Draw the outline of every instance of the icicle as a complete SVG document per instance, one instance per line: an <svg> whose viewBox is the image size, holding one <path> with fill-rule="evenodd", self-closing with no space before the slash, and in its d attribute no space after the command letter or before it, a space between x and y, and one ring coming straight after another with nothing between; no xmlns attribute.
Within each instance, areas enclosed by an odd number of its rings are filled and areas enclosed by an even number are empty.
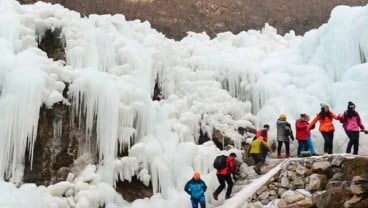
<svg viewBox="0 0 368 208"><path fill-rule="evenodd" d="M121 181L127 180L127 181L131 182L132 178L136 173L139 167L137 158L133 157L124 157L119 160L118 159L115 163L116 172L118 173L115 179L115 181L118 181L119 177Z"/></svg>
<svg viewBox="0 0 368 208"><path fill-rule="evenodd" d="M152 162L152 183L153 191L157 193L158 192L160 192L163 196L165 199L168 195L168 192L170 187L172 184L172 175L170 169L170 167L166 164L166 160L165 159L160 157L156 157Z"/></svg>
<svg viewBox="0 0 368 208"><path fill-rule="evenodd" d="M61 138L62 134L62 124L63 126L62 118L60 119L61 118L57 118L53 120L53 137L56 138Z"/></svg>
<svg viewBox="0 0 368 208"><path fill-rule="evenodd" d="M13 69L13 71L6 75L3 87L3 91L0 100L0 138L2 145L0 160L0 168L1 178L5 172L7 176L13 175L17 172L17 167L23 166L25 152L28 148L30 153L29 158L32 166L34 144L37 132L38 122L40 109L42 102L42 92L45 86L44 73L36 68L21 68Z"/></svg>
<svg viewBox="0 0 368 208"><path fill-rule="evenodd" d="M112 77L107 74L95 71L91 71L81 76L72 84L70 89L73 97L73 110L76 114L73 115L80 115L81 112L86 115L86 139L87 145L91 142L95 119L97 119L96 125L97 143L99 150L99 159L102 165L103 180L113 185L114 172L113 174L113 164L112 162L115 158L117 150L117 140L118 128L120 95L112 78ZM91 151L91 147L86 150Z"/></svg>

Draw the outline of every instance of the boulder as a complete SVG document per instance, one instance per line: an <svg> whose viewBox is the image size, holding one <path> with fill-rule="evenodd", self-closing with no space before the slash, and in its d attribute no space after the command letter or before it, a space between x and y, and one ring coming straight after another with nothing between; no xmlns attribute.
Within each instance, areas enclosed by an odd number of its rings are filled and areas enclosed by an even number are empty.
<svg viewBox="0 0 368 208"><path fill-rule="evenodd" d="M309 178L309 182L306 188L307 188L307 190L311 191L311 192L323 190L324 189L326 184L327 184L327 176L322 174L312 174Z"/></svg>
<svg viewBox="0 0 368 208"><path fill-rule="evenodd" d="M313 195L312 199L313 203L318 207L316 208L336 207L342 207L344 203L344 201L348 200L352 195L349 189L348 183L347 182L339 181L331 181L333 182L329 182L326 186L326 191L320 192L316 194Z"/></svg>
<svg viewBox="0 0 368 208"><path fill-rule="evenodd" d="M287 188L291 187L290 186L290 182L288 178L286 177L282 177L281 180L280 187Z"/></svg>
<svg viewBox="0 0 368 208"><path fill-rule="evenodd" d="M257 190L256 194L259 195L260 195L268 189L267 186L263 186Z"/></svg>
<svg viewBox="0 0 368 208"><path fill-rule="evenodd" d="M270 194L271 193L267 191L265 192L264 192L260 195L259 195L258 199L262 201L269 198Z"/></svg>
<svg viewBox="0 0 368 208"><path fill-rule="evenodd" d="M343 181L344 179L344 174L342 172L338 172L336 173L331 177L330 181Z"/></svg>
<svg viewBox="0 0 368 208"><path fill-rule="evenodd" d="M279 208L311 208L314 206L310 197L307 197L301 193L296 191L286 191L282 196L280 201L278 205Z"/></svg>
<svg viewBox="0 0 368 208"><path fill-rule="evenodd" d="M368 179L364 177L359 176L355 176L352 180L352 182L350 188L353 194L357 195L366 194L368 193Z"/></svg>
<svg viewBox="0 0 368 208"><path fill-rule="evenodd" d="M269 184L268 187L270 190L277 190L279 186L279 184L275 182L273 182Z"/></svg>
<svg viewBox="0 0 368 208"><path fill-rule="evenodd" d="M327 162L323 162L323 161L321 162L317 162L313 163L312 168L313 172L320 173L324 173L330 166L331 168L331 163L326 161Z"/></svg>
<svg viewBox="0 0 368 208"><path fill-rule="evenodd" d="M342 165L344 175L347 180L352 180L354 176L367 174L368 172L368 158L364 157L355 157L357 158L347 159L346 159Z"/></svg>
<svg viewBox="0 0 368 208"><path fill-rule="evenodd" d="M258 201L252 204L251 205L252 208L262 208L265 206L260 202Z"/></svg>
<svg viewBox="0 0 368 208"><path fill-rule="evenodd" d="M294 172L295 171L297 166L298 166L298 163L294 161L290 161L286 168L286 170Z"/></svg>
<svg viewBox="0 0 368 208"><path fill-rule="evenodd" d="M305 189L305 183L304 178L299 177L297 178L291 182L291 185L292 189Z"/></svg>
<svg viewBox="0 0 368 208"><path fill-rule="evenodd" d="M337 173L342 173L342 168L333 166L331 166L331 167L327 169L324 173L325 174L329 177L327 178L331 178Z"/></svg>
<svg viewBox="0 0 368 208"><path fill-rule="evenodd" d="M298 177L296 173L297 172L292 171L288 171L288 178L292 180L296 180Z"/></svg>
<svg viewBox="0 0 368 208"><path fill-rule="evenodd" d="M334 166L341 167L343 163L346 159L345 157L338 155L340 156L333 157L332 162L331 160L331 165Z"/></svg>
<svg viewBox="0 0 368 208"><path fill-rule="evenodd" d="M308 173L308 169L305 167L301 165L298 165L296 169L297 170L295 170L297 175L302 176L306 175Z"/></svg>
<svg viewBox="0 0 368 208"><path fill-rule="evenodd" d="M349 208L353 207L356 208L358 207L354 205L358 204L361 200L362 198L359 196L355 196L355 194L352 198L345 202L343 206L345 207L343 208Z"/></svg>

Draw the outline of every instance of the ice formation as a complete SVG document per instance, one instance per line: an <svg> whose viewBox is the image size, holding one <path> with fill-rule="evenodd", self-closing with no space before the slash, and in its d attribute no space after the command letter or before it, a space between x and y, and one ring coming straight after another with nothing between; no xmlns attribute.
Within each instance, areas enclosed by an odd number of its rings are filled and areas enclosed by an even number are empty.
<svg viewBox="0 0 368 208"><path fill-rule="evenodd" d="M181 41L174 41L153 29L148 22L126 21L124 15L92 15L84 17L61 6L39 2L32 5L21 5L13 0L0 0L0 149L0 170L1 176L21 185L24 161L32 161L33 147L36 138L40 108L43 104L49 108L60 102L70 106L73 113L72 125L86 129L86 137L81 154L99 152L99 162L79 178L91 177L89 180L72 180L45 188L32 185L22 185L16 194L25 195L30 193L46 201L28 203L29 207L96 207L104 204L108 207L168 207L174 204L178 207L188 207L187 198L182 189L194 170L200 171L212 191L217 185L212 160L221 152L211 141L198 146L200 131L211 138L215 130L233 141L236 148L245 137L237 132L239 127L259 128L263 123L271 124L271 138L275 133L274 123L279 113L287 113L289 122L293 123L300 113L317 114L321 101L330 104L334 113L342 113L350 99L356 103L363 120L367 124L368 108L365 94L368 84L366 27L368 7L349 7L341 6L334 9L328 23L297 37L292 31L281 37L272 26L267 25L260 31L251 30L234 35L228 32L219 34L213 39L206 35L189 32ZM130 181L134 175L146 185L151 183L156 194L150 199L138 200L130 204L118 198L112 188L118 178ZM66 61L54 61L36 46L48 30L60 30L66 53ZM345 136L338 123L337 127L335 153L344 149ZM12 192L16 190L14 186L4 182L0 186L1 192ZM161 101L152 101L156 82L161 91ZM321 150L321 136L314 130L313 136L317 149ZM60 133L63 123L54 123L56 137ZM130 155L120 158L116 155L123 149L127 149ZM68 98L62 96L66 83L70 84ZM7 204L17 203L21 207L27 204L10 198ZM362 136L361 143L366 144L366 136ZM61 195L71 196L60 200ZM26 148L31 153L25 156ZM367 147L360 152L368 152Z"/></svg>

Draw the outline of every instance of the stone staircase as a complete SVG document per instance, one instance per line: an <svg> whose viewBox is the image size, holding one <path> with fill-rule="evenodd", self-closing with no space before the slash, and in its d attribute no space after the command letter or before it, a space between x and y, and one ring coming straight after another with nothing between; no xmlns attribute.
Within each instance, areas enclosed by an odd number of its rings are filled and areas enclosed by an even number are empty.
<svg viewBox="0 0 368 208"><path fill-rule="evenodd" d="M249 184L251 184L257 179L275 167L280 163L286 159L278 159L270 158L266 161L268 165L261 168L262 170L262 175L257 175L253 169L254 166L249 166L242 171L246 171L247 177L243 180L239 180L235 182L233 187L232 194L232 198L234 198L238 193L244 189L246 189ZM225 208L225 204L229 200L225 200L222 196L221 198L220 196L218 201L214 201L213 199L210 199L210 204L209 208ZM246 208L246 204L247 199L245 197L244 199L244 208ZM243 206L236 206L238 207L230 207L232 208L243 208Z"/></svg>

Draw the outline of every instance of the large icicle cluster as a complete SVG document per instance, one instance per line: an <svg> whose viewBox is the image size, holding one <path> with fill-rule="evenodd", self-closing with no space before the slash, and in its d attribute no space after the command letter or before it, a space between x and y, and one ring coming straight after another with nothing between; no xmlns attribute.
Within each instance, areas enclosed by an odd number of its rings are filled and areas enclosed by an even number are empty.
<svg viewBox="0 0 368 208"><path fill-rule="evenodd" d="M223 33L212 39L205 34L190 33L180 41L171 40L151 28L149 22L126 21L124 15L92 15L82 18L79 13L67 9L61 6L39 2L32 5L21 5L13 0L0 0L0 143L0 173L16 182L21 183L26 149L31 151L28 159L32 160L33 146L36 136L40 108L43 104L50 108L56 103L71 104L72 113L72 125L86 129L86 136L81 153L99 153L99 164L87 167L88 177L82 172L80 178L90 177L79 184L78 178L45 190L41 187L23 185L20 190L24 196L32 189L35 195L46 198L45 204L63 207L98 207L105 203L110 207L127 206L110 189L118 179L131 181L134 175L146 185L152 184L155 195L152 199L138 200L129 206L134 207L165 207L175 205L183 208L190 205L181 202L187 198L182 188L195 170L199 170L209 186L208 195L217 184L212 161L220 152L212 142L197 145L201 132L212 138L214 130L233 140L236 148L245 137L238 133L238 127L258 127L264 123L271 124L271 140L275 132L274 124L279 113L286 113L290 122L294 122L300 113L317 114L320 102L328 102L336 113L341 113L350 99L356 103L363 119L367 126L368 108L366 104L368 100L364 95L368 84L366 26L368 22L367 7L336 7L328 23L302 37L291 32L283 36L278 35L275 29L268 25L261 31L251 30L237 34ZM66 55L66 61L53 61L36 46L47 30L60 29ZM345 135L337 124L337 151L341 151ZM161 101L152 101L156 83L161 97ZM321 149L320 134L313 132L317 149ZM66 83L70 84L68 101L62 95ZM0 190L15 190L5 183L0 185ZM128 150L128 156L119 158L118 151ZM30 207L44 207L43 201ZM56 131L62 128L58 122ZM46 196L47 191L55 197Z"/></svg>
<svg viewBox="0 0 368 208"><path fill-rule="evenodd" d="M0 177L3 178L4 174L8 177L12 176L15 182L22 182L23 168L26 148L30 153L29 158L32 162L33 156L33 148L37 133L38 123L40 108L43 103L56 102L64 101L61 93L64 88L64 83L59 81L56 73L61 68L59 63L53 62L47 58L46 54L34 47L37 43L34 37L35 29L29 26L31 19L26 15L22 16L19 14L21 9L17 3L12 1L0 1L0 54L0 140L1 144L0 163Z"/></svg>

